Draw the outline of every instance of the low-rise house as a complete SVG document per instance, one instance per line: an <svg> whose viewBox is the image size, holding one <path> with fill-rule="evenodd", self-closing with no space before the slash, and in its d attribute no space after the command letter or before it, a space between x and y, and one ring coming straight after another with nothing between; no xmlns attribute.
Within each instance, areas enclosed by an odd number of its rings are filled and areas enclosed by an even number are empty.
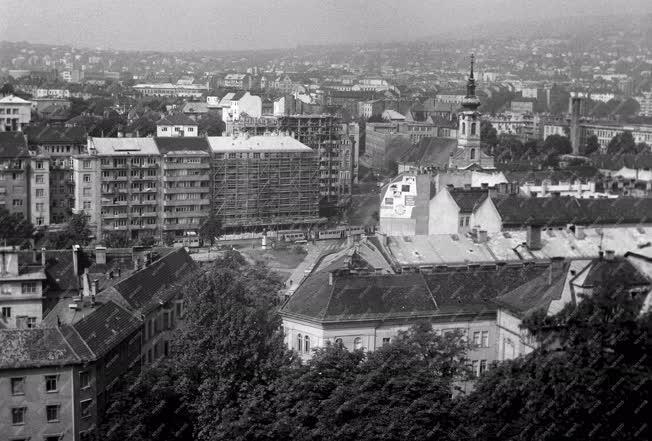
<svg viewBox="0 0 652 441"><path fill-rule="evenodd" d="M0 132L22 131L31 121L31 117L32 103L19 97L10 95L0 98Z"/></svg>

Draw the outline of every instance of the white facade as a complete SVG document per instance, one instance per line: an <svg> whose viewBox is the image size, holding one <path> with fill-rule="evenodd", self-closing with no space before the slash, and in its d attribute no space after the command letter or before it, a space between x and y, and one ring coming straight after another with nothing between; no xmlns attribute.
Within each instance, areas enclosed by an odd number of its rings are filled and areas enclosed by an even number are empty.
<svg viewBox="0 0 652 441"><path fill-rule="evenodd" d="M157 126L157 137L194 137L198 136L198 125L165 125L161 124Z"/></svg>
<svg viewBox="0 0 652 441"><path fill-rule="evenodd" d="M43 268L26 271L19 270L18 253L13 247L0 247L0 328L27 328L36 327L43 319L43 282L47 279Z"/></svg>
<svg viewBox="0 0 652 441"><path fill-rule="evenodd" d="M238 99L231 99L230 104L228 109L224 109L223 114L223 120L225 121L238 120L243 113L250 117L257 118L262 117L262 99L258 96L251 95L247 92Z"/></svg>
<svg viewBox="0 0 652 441"><path fill-rule="evenodd" d="M49 89L39 88L36 92L36 98L70 98L71 94L69 90L65 89Z"/></svg>
<svg viewBox="0 0 652 441"><path fill-rule="evenodd" d="M23 131L21 130L31 122L31 111L32 103L21 98L11 95L9 95L0 99L0 131Z"/></svg>
<svg viewBox="0 0 652 441"><path fill-rule="evenodd" d="M182 84L160 83L162 84L138 84L132 87L137 91L146 96L158 96L181 97L188 97L201 98L204 93L208 91L208 86L204 84L192 84L188 85Z"/></svg>

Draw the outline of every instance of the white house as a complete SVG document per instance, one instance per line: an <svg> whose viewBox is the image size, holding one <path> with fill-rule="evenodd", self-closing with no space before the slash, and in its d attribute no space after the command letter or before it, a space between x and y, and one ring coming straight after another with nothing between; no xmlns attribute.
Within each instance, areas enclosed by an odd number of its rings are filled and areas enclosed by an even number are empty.
<svg viewBox="0 0 652 441"><path fill-rule="evenodd" d="M31 111L32 103L19 97L11 95L0 98L0 131L23 131L21 130L31 122Z"/></svg>
<svg viewBox="0 0 652 441"><path fill-rule="evenodd" d="M233 94L227 94L226 98L228 97L229 106L225 106L222 112L223 121L231 121L238 120L241 115L245 114L250 117L258 118L262 116L262 101L261 97L252 95L248 92L241 91Z"/></svg>
<svg viewBox="0 0 652 441"><path fill-rule="evenodd" d="M169 115L164 117L156 123L157 129L157 136L160 137L182 137L180 136L191 137L198 136L198 123L184 114L179 113L177 114Z"/></svg>

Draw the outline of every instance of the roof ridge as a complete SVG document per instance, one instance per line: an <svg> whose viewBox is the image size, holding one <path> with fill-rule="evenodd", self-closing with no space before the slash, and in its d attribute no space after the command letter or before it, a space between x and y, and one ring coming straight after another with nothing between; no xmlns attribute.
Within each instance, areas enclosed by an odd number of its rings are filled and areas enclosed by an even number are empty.
<svg viewBox="0 0 652 441"><path fill-rule="evenodd" d="M62 338L62 339L71 351L77 358L81 360L82 358L74 349L70 343L68 341L66 337L62 332L60 327L57 327L55 328Z"/></svg>
<svg viewBox="0 0 652 441"><path fill-rule="evenodd" d="M86 341L77 330L74 325L70 325L70 327L76 334L82 342L84 345L89 351L92 354L93 358L97 358L98 356L91 348ZM89 315L84 318L90 317L90 313Z"/></svg>
<svg viewBox="0 0 652 441"><path fill-rule="evenodd" d="M424 283L427 291L429 294L434 304L436 309L438 310L440 309L432 292L428 284L426 278L425 280L425 275L421 272L420 271L420 276Z"/></svg>

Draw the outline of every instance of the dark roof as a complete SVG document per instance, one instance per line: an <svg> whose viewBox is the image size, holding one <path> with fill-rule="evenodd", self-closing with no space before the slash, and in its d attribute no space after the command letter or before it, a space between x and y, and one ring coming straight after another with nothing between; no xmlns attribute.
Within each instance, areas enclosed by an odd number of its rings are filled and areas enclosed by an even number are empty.
<svg viewBox="0 0 652 441"><path fill-rule="evenodd" d="M210 147L205 137L156 137L154 140L159 150L163 155L173 151L198 151L209 152Z"/></svg>
<svg viewBox="0 0 652 441"><path fill-rule="evenodd" d="M41 126L30 126L25 129L25 135L26 133L29 145L40 144L54 144L58 143L67 144L85 144L87 135L85 129L81 127L63 127Z"/></svg>
<svg viewBox="0 0 652 441"><path fill-rule="evenodd" d="M116 284L107 290L112 294L118 297L115 300L125 302L131 309L139 309L147 305L158 291L165 288L174 283L184 276L196 269L197 265L184 248L179 248L172 251L153 262L148 266L134 273Z"/></svg>
<svg viewBox="0 0 652 441"><path fill-rule="evenodd" d="M450 156L457 148L457 139L433 137L431 138L422 138L417 145L414 145L409 149L399 158L398 162L403 163L409 163L424 167L428 167L447 168Z"/></svg>
<svg viewBox="0 0 652 441"><path fill-rule="evenodd" d="M32 328L30 329L8 329L0 330L0 368L6 369L28 367L49 366L62 365L81 362L81 358L75 353L58 328Z"/></svg>
<svg viewBox="0 0 652 441"><path fill-rule="evenodd" d="M651 283L628 259L614 256L613 260L599 259L594 259L591 263L582 284L583 287L591 287L604 284L605 281L620 280L624 281L630 286L645 286Z"/></svg>
<svg viewBox="0 0 652 441"><path fill-rule="evenodd" d="M142 322L136 318L128 311L113 301L109 301L96 309L86 317L72 325L72 326L95 357L101 357L110 350L130 335L140 327Z"/></svg>
<svg viewBox="0 0 652 441"><path fill-rule="evenodd" d="M424 276L441 312L479 312L489 310L495 310L493 299L510 291L540 275L547 270L547 265L532 265L504 265L483 267L479 266L462 267L457 270L449 270L424 274Z"/></svg>
<svg viewBox="0 0 652 441"><path fill-rule="evenodd" d="M544 225L559 225L574 224L595 225L621 223L631 224L648 223L652 220L652 199L626 197L607 199L578 199L571 197L529 198L511 195L507 197L497 197L491 198L501 217L503 226Z"/></svg>
<svg viewBox="0 0 652 441"><path fill-rule="evenodd" d="M590 158L591 162L597 167L602 169L617 170L623 167L635 169L652 169L652 153L646 152L647 153L634 154L612 155L613 154L593 155Z"/></svg>
<svg viewBox="0 0 652 441"><path fill-rule="evenodd" d="M600 171L596 168L592 166L584 166L582 167L576 167L558 170L529 170L517 171L505 170L503 173L508 181L523 184L527 182L532 182L539 185L545 180L549 180L553 185L561 181L582 180L582 181L599 179L601 175Z"/></svg>
<svg viewBox="0 0 652 441"><path fill-rule="evenodd" d="M478 189L453 189L448 192L455 201L460 209L460 212L465 213L471 213L488 197L488 190Z"/></svg>
<svg viewBox="0 0 652 441"><path fill-rule="evenodd" d="M21 132L0 132L0 157L9 158L16 158L29 157L29 152L24 134Z"/></svg>
<svg viewBox="0 0 652 441"><path fill-rule="evenodd" d="M231 99L231 101L237 101L241 99L247 92L245 91L236 91Z"/></svg>
<svg viewBox="0 0 652 441"><path fill-rule="evenodd" d="M523 317L536 310L544 310L547 312L550 305L553 300L560 300L563 292L570 264L567 262L560 265L552 265L540 275L521 285L511 291L496 298L495 303L520 317Z"/></svg>
<svg viewBox="0 0 652 441"><path fill-rule="evenodd" d="M197 125L197 122L196 122L184 114L182 113L176 113L171 115L166 115L156 122L156 125Z"/></svg>
<svg viewBox="0 0 652 441"><path fill-rule="evenodd" d="M86 255L83 250L78 251L78 274L74 273L73 254L73 250L45 250L46 264L45 271L47 278L46 282L49 290L65 292L69 290L71 295L80 288L78 276L82 274L85 268L89 267L92 263L90 257ZM19 254L19 261L21 265L27 265L40 264L40 251L36 253L36 262L34 260L32 251L21 251Z"/></svg>

